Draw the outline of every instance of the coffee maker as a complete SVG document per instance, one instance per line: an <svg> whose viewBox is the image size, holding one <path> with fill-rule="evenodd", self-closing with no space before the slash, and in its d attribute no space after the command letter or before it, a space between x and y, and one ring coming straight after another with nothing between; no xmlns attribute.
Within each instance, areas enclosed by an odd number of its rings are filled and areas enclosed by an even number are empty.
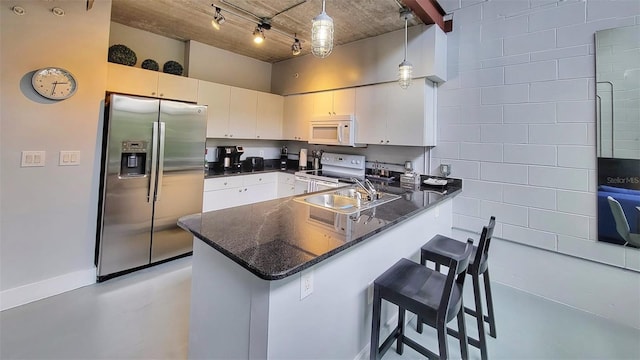
<svg viewBox="0 0 640 360"><path fill-rule="evenodd" d="M217 158L223 165L224 171L240 171L242 166L240 159L241 155L245 152L242 146L219 146L217 148L218 154Z"/></svg>

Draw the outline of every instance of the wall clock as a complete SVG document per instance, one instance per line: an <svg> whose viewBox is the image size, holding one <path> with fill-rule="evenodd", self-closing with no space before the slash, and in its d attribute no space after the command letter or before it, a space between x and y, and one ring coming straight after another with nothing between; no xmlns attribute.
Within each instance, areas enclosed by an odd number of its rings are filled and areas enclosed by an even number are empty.
<svg viewBox="0 0 640 360"><path fill-rule="evenodd" d="M47 67L37 70L32 77L32 86L37 93L46 98L54 100L63 100L73 96L77 89L77 82L73 74L66 70L58 67Z"/></svg>

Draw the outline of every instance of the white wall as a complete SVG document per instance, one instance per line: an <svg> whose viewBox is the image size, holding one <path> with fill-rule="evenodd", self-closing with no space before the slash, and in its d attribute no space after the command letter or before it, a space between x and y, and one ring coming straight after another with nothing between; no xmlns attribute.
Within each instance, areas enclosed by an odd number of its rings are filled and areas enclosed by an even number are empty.
<svg viewBox="0 0 640 360"><path fill-rule="evenodd" d="M271 92L271 82L272 64L261 61L220 49L191 40L187 44L187 73L189 77L243 88L266 92Z"/></svg>
<svg viewBox="0 0 640 360"><path fill-rule="evenodd" d="M640 285L640 254L638 250L597 242L596 201L595 77L594 34L598 30L640 23L640 2L634 0L540 1L536 0L490 1L440 0L447 12L453 12L454 31L448 35L448 81L439 87L438 112L438 145L432 152L432 171L441 163L452 164L452 176L464 178L464 192L454 200L454 227L462 233L478 231L495 214L499 223L495 236L512 242L507 250L494 255L492 262L508 264L496 278L506 283L567 304L639 327ZM616 284L594 298L582 288L572 286L569 280L585 286L590 282ZM563 276L537 271L551 263ZM520 268L512 256L524 262ZM609 267L578 258L615 266ZM520 273L509 277L509 272ZM621 293L632 296L622 298Z"/></svg>
<svg viewBox="0 0 640 360"><path fill-rule="evenodd" d="M404 57L404 29L392 32L335 47L329 57L321 59L309 54L273 64L272 91L278 94L285 95L395 81L397 77L398 66ZM444 54L448 45L446 35L436 26L417 25L408 29L408 39L407 60L413 64L413 74L415 78L426 77L435 82L440 82L446 80L447 63Z"/></svg>
<svg viewBox="0 0 640 360"><path fill-rule="evenodd" d="M186 69L185 58L185 51L186 45L184 41L177 40L158 35L113 22L110 23L109 46L120 44L127 46L136 53L137 60L136 67L141 67L141 63L146 59L154 59L159 65L160 71L162 71L164 63L171 60L176 61Z"/></svg>
<svg viewBox="0 0 640 360"><path fill-rule="evenodd" d="M0 72L1 76L0 119L0 172L0 305L2 309L95 282L94 258L98 180L99 170L97 148L97 140L101 131L99 123L106 82L106 67L111 1L96 1L89 12L84 1L59 2L25 1L4 2L0 8ZM38 96L32 89L30 81L33 71L46 66L58 66L66 68L77 76L78 91L72 98L59 102L52 102ZM45 167L20 168L22 150L46 150ZM60 150L77 150L81 152L79 166L58 166L58 158ZM63 8L67 14L62 17L53 15L50 8L54 5ZM14 5L22 6L27 13L22 16L15 15L10 8Z"/></svg>

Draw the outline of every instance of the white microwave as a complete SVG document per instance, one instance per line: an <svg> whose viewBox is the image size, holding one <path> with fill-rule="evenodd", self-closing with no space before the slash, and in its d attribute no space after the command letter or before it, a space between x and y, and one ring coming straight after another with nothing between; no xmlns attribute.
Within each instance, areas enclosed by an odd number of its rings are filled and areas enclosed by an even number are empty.
<svg viewBox="0 0 640 360"><path fill-rule="evenodd" d="M313 117L309 124L309 134L308 143L315 144L349 146L367 146L365 145L355 144L355 134L356 132L354 115L335 115L331 116L319 116Z"/></svg>

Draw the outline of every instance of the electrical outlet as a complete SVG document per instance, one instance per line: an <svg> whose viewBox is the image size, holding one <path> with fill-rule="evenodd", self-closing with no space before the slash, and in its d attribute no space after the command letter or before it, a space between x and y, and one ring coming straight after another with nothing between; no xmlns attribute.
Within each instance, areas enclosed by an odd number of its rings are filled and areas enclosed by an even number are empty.
<svg viewBox="0 0 640 360"><path fill-rule="evenodd" d="M313 271L309 271L307 272L301 273L300 282L300 298L301 300L312 294L313 290Z"/></svg>
<svg viewBox="0 0 640 360"><path fill-rule="evenodd" d="M444 177L448 177L451 173L451 165L449 164L440 164L440 171L441 173Z"/></svg>
<svg viewBox="0 0 640 360"><path fill-rule="evenodd" d="M264 150L259 150L259 155L260 157L264 157Z"/></svg>

